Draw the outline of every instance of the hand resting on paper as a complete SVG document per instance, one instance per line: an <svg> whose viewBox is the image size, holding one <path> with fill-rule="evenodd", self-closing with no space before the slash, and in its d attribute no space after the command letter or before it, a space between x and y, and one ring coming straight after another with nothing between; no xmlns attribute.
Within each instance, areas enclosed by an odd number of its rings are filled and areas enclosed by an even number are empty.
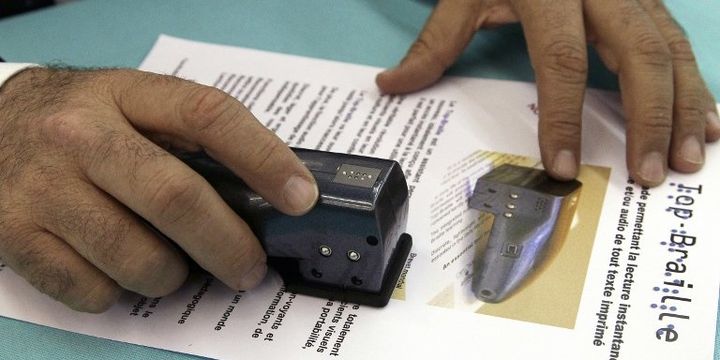
<svg viewBox="0 0 720 360"><path fill-rule="evenodd" d="M247 225L226 205L205 180L169 153L167 149L204 150L238 174L255 190L281 211L293 215L305 213L315 204L318 194L317 186L310 172L281 140L259 123L247 109L233 98L216 89L176 78L130 70L104 70L84 71L34 68L20 72L0 87L0 256L4 262L38 289L74 309L92 312L104 311L115 302L123 288L151 297L166 295L181 286L189 273L185 254L233 289L246 289L257 285L266 273L266 255Z"/></svg>
<svg viewBox="0 0 720 360"><path fill-rule="evenodd" d="M700 74L690 45L683 32L660 0L440 0L418 38L399 65L378 75L377 84L384 93L404 93L419 90L436 82L461 53L477 30L517 22L522 24L538 87L539 115L539 144L543 164L550 174L559 179L570 179L577 176L580 159L581 115L588 68L586 43L593 45L608 68L618 74L622 99L627 121L627 164L630 176L642 185L655 186L663 183L669 168L688 173L699 171L705 160L705 143L717 141L720 136L720 123L714 101Z"/></svg>

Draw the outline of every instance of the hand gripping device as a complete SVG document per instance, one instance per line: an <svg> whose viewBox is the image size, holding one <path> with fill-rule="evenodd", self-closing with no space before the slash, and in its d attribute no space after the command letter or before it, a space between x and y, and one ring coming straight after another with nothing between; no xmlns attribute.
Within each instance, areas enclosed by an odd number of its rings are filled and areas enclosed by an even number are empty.
<svg viewBox="0 0 720 360"><path fill-rule="evenodd" d="M237 214L248 223L266 251L268 262L282 277L289 291L379 307L388 303L412 245L411 236L405 233L409 200L406 180L399 164L395 161L351 155L294 148L293 150L314 175L319 188L319 198L315 207L303 216L288 216L276 210L229 170L203 153L182 154L177 156L206 179Z"/></svg>

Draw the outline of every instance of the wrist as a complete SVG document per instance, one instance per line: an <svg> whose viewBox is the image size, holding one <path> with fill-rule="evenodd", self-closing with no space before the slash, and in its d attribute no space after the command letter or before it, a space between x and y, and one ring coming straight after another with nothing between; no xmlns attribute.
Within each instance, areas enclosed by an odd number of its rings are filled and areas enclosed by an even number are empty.
<svg viewBox="0 0 720 360"><path fill-rule="evenodd" d="M20 72L29 68L38 66L37 64L29 63L8 63L0 62L0 87L11 78L18 74Z"/></svg>

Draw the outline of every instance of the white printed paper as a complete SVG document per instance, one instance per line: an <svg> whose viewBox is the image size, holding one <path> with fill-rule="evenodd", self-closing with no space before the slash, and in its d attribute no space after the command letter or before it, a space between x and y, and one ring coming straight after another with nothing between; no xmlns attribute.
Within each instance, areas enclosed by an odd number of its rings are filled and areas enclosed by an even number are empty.
<svg viewBox="0 0 720 360"><path fill-rule="evenodd" d="M272 271L258 288L245 292L232 291L210 276L195 273L183 288L169 297L149 299L128 292L110 311L98 315L75 312L37 292L7 268L0 266L0 315L85 334L164 349L224 359L275 358L317 359L332 356L355 359L427 356L510 359L531 358L625 359L654 358L706 359L712 357L719 284L718 240L712 224L719 216L720 180L711 175L720 173L720 150L714 144L707 148L708 162L700 173L689 175L671 174L664 185L647 191L629 182L625 164L624 128L617 94L588 90L584 111L582 169L578 179L583 185L565 222L566 234L555 240L538 271L514 294L497 305L480 302L470 289L474 260L481 252L493 222L490 216L467 206L477 179L502 163L540 168L537 140L536 88L528 83L449 77L427 90L407 96L381 96L374 83L378 68L194 42L162 35L140 69L175 75L220 88L243 102L257 118L292 146L395 159L402 165L411 191L408 230L415 243L389 305L380 309L286 292L280 277Z"/></svg>

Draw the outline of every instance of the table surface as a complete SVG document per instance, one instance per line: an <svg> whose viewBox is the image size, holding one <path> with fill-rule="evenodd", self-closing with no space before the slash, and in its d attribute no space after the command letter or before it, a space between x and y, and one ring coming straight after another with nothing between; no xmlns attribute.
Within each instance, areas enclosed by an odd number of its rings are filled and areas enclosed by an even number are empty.
<svg viewBox="0 0 720 360"><path fill-rule="evenodd" d="M402 57L422 26L434 3L428 0L403 1L399 0L346 0L340 3L317 0L292 1L274 0L255 1L217 0L212 1L168 0L142 1L83 0L0 21L0 55L8 61L64 64L76 66L137 67L160 33L203 41L382 67L391 67ZM95 338L0 317L0 358L47 359L191 359L197 357ZM457 64L447 73L457 75L527 81L534 81L520 26L509 26L478 34ZM720 57L720 30L717 16L720 12L720 0L665 0L676 18L685 29L692 43L702 72L709 87L716 98L720 99L720 68L716 59ZM615 77L604 69L597 56L591 52L589 86L606 89L618 89Z"/></svg>

